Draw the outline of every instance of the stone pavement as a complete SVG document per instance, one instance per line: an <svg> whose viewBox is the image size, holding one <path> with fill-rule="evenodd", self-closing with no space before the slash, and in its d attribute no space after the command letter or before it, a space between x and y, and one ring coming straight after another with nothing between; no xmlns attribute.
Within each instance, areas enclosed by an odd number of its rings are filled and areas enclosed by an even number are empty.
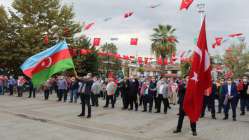
<svg viewBox="0 0 249 140"><path fill-rule="evenodd" d="M54 97L48 101L44 101L42 95L40 95L35 99L13 97L7 96L0 96L0 140L249 140L249 115L243 116L244 117L238 116L237 121L233 122L232 120L222 121L223 115L217 115L218 120L211 120L209 113L206 113L208 116L198 122L198 136L194 137L191 135L189 123L188 119L185 120L182 132L179 136L172 133L176 126L177 122L177 107L173 107L167 114L143 113L141 107L138 112L132 111L121 111L121 101L119 98L117 107L114 109L103 109L104 101L100 100L100 107L96 108L93 108L93 114L91 119L82 118L76 117L80 112L80 104L58 103Z"/></svg>

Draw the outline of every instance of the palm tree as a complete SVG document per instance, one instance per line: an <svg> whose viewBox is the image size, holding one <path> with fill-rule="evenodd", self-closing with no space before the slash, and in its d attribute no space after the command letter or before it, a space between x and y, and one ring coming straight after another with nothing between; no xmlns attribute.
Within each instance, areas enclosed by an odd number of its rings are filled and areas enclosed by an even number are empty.
<svg viewBox="0 0 249 140"><path fill-rule="evenodd" d="M121 61L113 56L114 55L109 55L112 54L117 54L117 52L118 50L116 45L112 43L106 43L102 46L101 46L100 50L103 54L104 53L108 55L106 56L101 57L101 61L102 61L101 65L104 71L105 71L107 75L107 77L110 71L111 71L115 73L117 73L121 68Z"/></svg>
<svg viewBox="0 0 249 140"><path fill-rule="evenodd" d="M172 57L172 56L176 51L176 43L178 42L174 34L174 32L177 30L170 25L160 25L152 30L155 32L151 35L152 41L151 48L151 52L156 55L157 58L160 57L163 59L161 60L167 59ZM163 72L165 67L164 66L164 62L163 60L163 64L161 68L162 71L160 72Z"/></svg>

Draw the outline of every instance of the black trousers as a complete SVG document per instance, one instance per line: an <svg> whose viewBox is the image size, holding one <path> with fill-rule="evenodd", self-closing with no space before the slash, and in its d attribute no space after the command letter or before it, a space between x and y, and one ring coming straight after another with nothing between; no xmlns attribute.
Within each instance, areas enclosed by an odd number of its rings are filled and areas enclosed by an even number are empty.
<svg viewBox="0 0 249 140"><path fill-rule="evenodd" d="M29 91L29 98L33 97L32 96L32 94L34 99L36 96L36 89L34 88L30 88Z"/></svg>
<svg viewBox="0 0 249 140"><path fill-rule="evenodd" d="M23 95L23 87L21 86L19 86L17 87L18 97L22 97Z"/></svg>
<svg viewBox="0 0 249 140"><path fill-rule="evenodd" d="M202 112L201 116L204 117L205 116L205 112L207 107L211 109L212 118L213 117L215 117L215 99L210 98L212 97L204 96L203 104L202 108Z"/></svg>
<svg viewBox="0 0 249 140"><path fill-rule="evenodd" d="M147 104L149 104L149 111L151 112L152 111L153 103L153 95L147 94L149 95L144 95L143 100L144 111L147 111Z"/></svg>
<svg viewBox="0 0 249 140"><path fill-rule="evenodd" d="M138 110L138 107L137 94L135 93L129 97L129 100L130 110L133 110L133 106L135 105L135 110Z"/></svg>
<svg viewBox="0 0 249 140"><path fill-rule="evenodd" d="M128 96L126 92L123 92L121 91L122 100L123 104L123 109L127 109L129 104Z"/></svg>
<svg viewBox="0 0 249 140"><path fill-rule="evenodd" d="M96 95L92 93L91 96L91 102L92 104L90 105L95 106L99 106L98 101L98 96L100 95Z"/></svg>
<svg viewBox="0 0 249 140"><path fill-rule="evenodd" d="M84 115L85 115L85 106L87 106L88 110L88 116L91 117L91 111L90 98L90 94L88 94L80 93L81 104L82 106L82 110L81 114Z"/></svg>
<svg viewBox="0 0 249 140"><path fill-rule="evenodd" d="M50 90L45 90L44 92L44 96L45 100L48 100L49 98Z"/></svg>
<svg viewBox="0 0 249 140"><path fill-rule="evenodd" d="M153 95L155 104L155 109L157 109L158 105L158 99L156 95L156 94Z"/></svg>
<svg viewBox="0 0 249 140"><path fill-rule="evenodd" d="M59 89L58 94L59 97L57 98L59 98L58 101L61 101L64 96L64 102L68 101L67 100L67 90L63 89Z"/></svg>
<svg viewBox="0 0 249 140"><path fill-rule="evenodd" d="M13 90L14 86L13 85L9 85L10 96L11 95L13 95Z"/></svg>
<svg viewBox="0 0 249 140"><path fill-rule="evenodd" d="M218 112L221 113L223 108L224 98L224 97L220 95L218 98Z"/></svg>
<svg viewBox="0 0 249 140"><path fill-rule="evenodd" d="M161 112L161 104L163 101L164 109L164 113L167 113L168 105L169 107L169 102L168 98L164 98L162 97L164 96L159 94L157 98L157 106L158 104L157 108L157 112Z"/></svg>
<svg viewBox="0 0 249 140"><path fill-rule="evenodd" d="M109 100L111 100L112 108L114 108L115 101L114 100L114 96L116 95L107 95L106 100L105 108L106 107L110 106L109 105Z"/></svg>
<svg viewBox="0 0 249 140"><path fill-rule="evenodd" d="M185 111L184 113L183 107L181 104L179 110L179 115L177 127L177 130L181 131L183 122L185 115ZM190 124L192 132L196 132L196 122L192 123L190 121Z"/></svg>
<svg viewBox="0 0 249 140"><path fill-rule="evenodd" d="M144 95L141 95L139 98L139 106L143 105L143 103L144 99L143 101Z"/></svg>
<svg viewBox="0 0 249 140"><path fill-rule="evenodd" d="M237 105L236 107L237 102L236 99L231 99L230 101L229 99L227 105L224 105L224 113L226 118L228 118L229 114L230 107L231 105L233 116L231 117L236 118L236 109Z"/></svg>
<svg viewBox="0 0 249 140"><path fill-rule="evenodd" d="M241 97L240 101L240 105L241 109L240 107L242 113L245 113L245 109L247 109L248 112L249 110L249 98L247 97L242 97L244 98Z"/></svg>

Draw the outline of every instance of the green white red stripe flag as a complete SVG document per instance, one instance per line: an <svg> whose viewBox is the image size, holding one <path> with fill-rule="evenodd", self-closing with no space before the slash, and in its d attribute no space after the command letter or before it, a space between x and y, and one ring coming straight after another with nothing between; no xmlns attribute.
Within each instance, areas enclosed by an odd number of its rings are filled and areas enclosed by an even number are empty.
<svg viewBox="0 0 249 140"><path fill-rule="evenodd" d="M60 42L54 46L43 51L29 58L22 64L21 68L24 74L30 78L31 78L33 83L36 87L41 85L44 81L48 80L51 76L59 72L74 68L74 66L72 58L70 54L70 51L66 42L62 41L63 42Z"/></svg>

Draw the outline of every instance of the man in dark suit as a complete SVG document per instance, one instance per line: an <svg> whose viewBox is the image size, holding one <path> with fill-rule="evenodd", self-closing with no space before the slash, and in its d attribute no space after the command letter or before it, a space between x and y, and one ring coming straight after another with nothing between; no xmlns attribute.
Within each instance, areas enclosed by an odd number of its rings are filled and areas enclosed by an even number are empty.
<svg viewBox="0 0 249 140"><path fill-rule="evenodd" d="M225 96L224 105L224 110L225 118L224 116L223 120L227 120L228 119L228 115L230 107L230 106L232 107L233 117L233 121L236 121L236 112L237 98L238 94L237 93L237 88L235 83L233 83L231 78L228 78L227 83L228 84L224 85L223 90L223 95Z"/></svg>
<svg viewBox="0 0 249 140"><path fill-rule="evenodd" d="M213 82L212 87L210 87L204 95L203 105L201 117L202 119L205 115L206 107L210 108L211 109L212 119L216 119L215 114L215 96L217 91L217 87L215 83L214 84Z"/></svg>
<svg viewBox="0 0 249 140"><path fill-rule="evenodd" d="M173 130L173 133L180 133L182 128L183 121L185 116L185 113L183 108L183 104L186 90L186 85L185 83L187 83L188 79L188 75L186 78L186 82L184 83L184 81L181 85L180 83L178 93L179 98L178 102L180 106L179 109L179 115L177 128L174 132ZM196 122L190 122L192 132L193 136L197 136L196 126Z"/></svg>
<svg viewBox="0 0 249 140"><path fill-rule="evenodd" d="M128 90L128 94L130 109L128 110L133 110L133 107L135 103L135 111L139 110L138 109L138 102L137 98L139 90L139 83L137 79L136 79L132 76L128 82L128 88L127 86Z"/></svg>
<svg viewBox="0 0 249 140"><path fill-rule="evenodd" d="M241 114L239 115L243 115L241 116L245 115L245 109L246 107L248 111L249 109L249 95L248 88L249 84L246 76L244 76L243 79L243 88L240 94L240 98L241 110Z"/></svg>

